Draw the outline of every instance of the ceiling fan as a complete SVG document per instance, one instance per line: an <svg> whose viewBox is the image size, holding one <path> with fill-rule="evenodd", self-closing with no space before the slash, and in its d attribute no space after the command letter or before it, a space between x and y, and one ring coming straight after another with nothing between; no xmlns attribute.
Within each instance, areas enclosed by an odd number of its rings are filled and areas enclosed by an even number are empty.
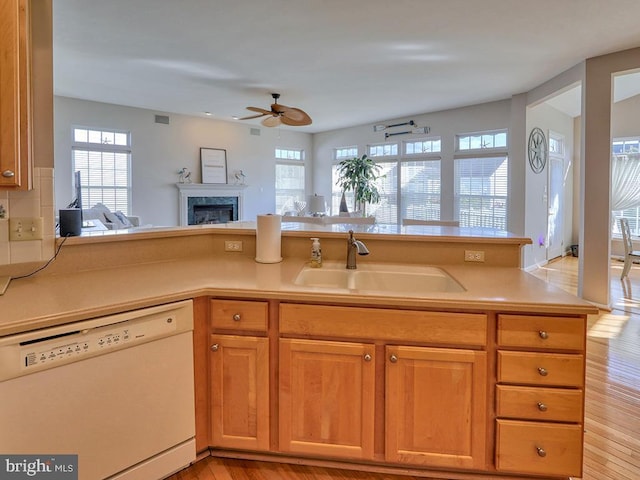
<svg viewBox="0 0 640 480"><path fill-rule="evenodd" d="M267 127L275 127L281 124L292 126L300 126L309 125L313 122L307 113L300 109L278 104L278 100L281 94L275 93L270 94L274 100L269 110L257 107L246 107L248 110L259 113L256 115L240 118L239 120L245 120L258 118L267 116L261 123Z"/></svg>

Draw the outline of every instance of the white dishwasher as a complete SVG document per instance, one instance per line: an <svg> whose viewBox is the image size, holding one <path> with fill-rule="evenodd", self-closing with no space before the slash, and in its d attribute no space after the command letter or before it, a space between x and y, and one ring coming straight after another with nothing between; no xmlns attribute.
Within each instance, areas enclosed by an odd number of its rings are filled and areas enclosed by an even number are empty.
<svg viewBox="0 0 640 480"><path fill-rule="evenodd" d="M83 480L152 480L164 478L195 460L194 370L193 365L193 307L191 301L183 301L0 338L0 453L20 455L78 454L78 479Z"/></svg>

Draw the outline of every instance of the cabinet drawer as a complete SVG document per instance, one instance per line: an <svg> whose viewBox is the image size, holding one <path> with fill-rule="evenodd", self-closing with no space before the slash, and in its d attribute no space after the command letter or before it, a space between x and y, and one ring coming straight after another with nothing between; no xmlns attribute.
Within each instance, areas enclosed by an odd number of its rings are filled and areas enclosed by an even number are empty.
<svg viewBox="0 0 640 480"><path fill-rule="evenodd" d="M260 332L266 332L268 325L268 302L258 301L248 301L226 300L212 299L210 304L211 326L215 328Z"/></svg>
<svg viewBox="0 0 640 480"><path fill-rule="evenodd" d="M500 314L498 318L498 345L504 347L560 349L583 351L585 343L585 319L580 317L562 317L515 315L506 315Z"/></svg>
<svg viewBox="0 0 640 480"><path fill-rule="evenodd" d="M553 354L543 353L498 351L498 382L505 383L540 385L550 386L583 387L584 383L584 355L573 354Z"/></svg>
<svg viewBox="0 0 640 480"><path fill-rule="evenodd" d="M583 391L567 389L534 387L510 386L498 385L496 389L496 402L497 416L516 419L522 419L556 421L579 423L583 420Z"/></svg>
<svg viewBox="0 0 640 480"><path fill-rule="evenodd" d="M578 425L557 424L504 420L497 420L496 441L496 469L500 471L527 474L549 475L582 477L582 427Z"/></svg>
<svg viewBox="0 0 640 480"><path fill-rule="evenodd" d="M388 342L407 341L437 344L471 346L485 346L487 339L487 316L482 314L437 312L406 310L291 304L281 304L279 325L280 333L307 336L326 336L362 339L380 339Z"/></svg>

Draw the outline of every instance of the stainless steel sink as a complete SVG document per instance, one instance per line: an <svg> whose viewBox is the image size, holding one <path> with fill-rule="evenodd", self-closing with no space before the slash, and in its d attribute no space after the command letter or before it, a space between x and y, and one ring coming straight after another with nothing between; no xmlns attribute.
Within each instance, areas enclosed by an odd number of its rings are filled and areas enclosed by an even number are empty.
<svg viewBox="0 0 640 480"><path fill-rule="evenodd" d="M437 267L414 265L390 264L361 264L357 270L347 270L341 263L335 262L327 263L321 268L304 267L295 279L294 283L301 286L366 291L381 293L414 295L432 292L461 292L466 290L445 271Z"/></svg>

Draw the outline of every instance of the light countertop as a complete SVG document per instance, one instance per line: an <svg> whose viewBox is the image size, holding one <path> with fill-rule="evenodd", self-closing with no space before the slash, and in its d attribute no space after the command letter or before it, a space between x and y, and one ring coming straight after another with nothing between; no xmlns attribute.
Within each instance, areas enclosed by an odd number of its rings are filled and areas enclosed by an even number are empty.
<svg viewBox="0 0 640 480"><path fill-rule="evenodd" d="M532 243L531 239L493 228L416 225L401 226L393 224L319 224L296 222L281 222L282 237L306 236L320 233L327 237L343 237L350 229L364 239L377 237L392 240L431 242L465 242L471 240L481 240L485 243L516 244L524 245ZM184 227L139 227L129 230L125 229L89 232L84 232L80 237L71 237L67 240L70 244L131 241L142 238L169 237L189 235L209 235L213 233L233 233L255 234L256 228L256 221L243 221L220 224L195 225Z"/></svg>
<svg viewBox="0 0 640 480"><path fill-rule="evenodd" d="M480 267L465 265L443 265L439 266L466 288L464 292L431 293L415 296L368 294L362 291L299 286L292 283L307 261L299 258L288 258L277 264L261 264L248 257L210 256L73 272L40 275L12 281L4 296L0 297L0 336L198 296L209 295L230 298L267 299L373 306L408 307L437 309L515 312L531 312L555 314L593 314L599 312L596 307L517 268L491 267Z"/></svg>

